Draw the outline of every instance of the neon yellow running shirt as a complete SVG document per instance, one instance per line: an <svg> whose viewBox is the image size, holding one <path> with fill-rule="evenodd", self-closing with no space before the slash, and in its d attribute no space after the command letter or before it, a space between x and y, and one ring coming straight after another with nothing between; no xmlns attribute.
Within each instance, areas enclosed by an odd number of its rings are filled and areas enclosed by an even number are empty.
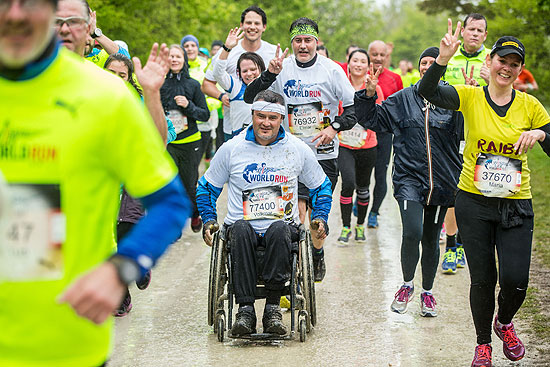
<svg viewBox="0 0 550 367"><path fill-rule="evenodd" d="M0 77L0 169L9 185L8 192L15 186L33 205L45 191L54 197L57 187L59 210L41 209L37 211L52 214L58 219L64 215L66 224L56 220L53 235L47 231L35 242L29 242L31 247L45 244L44 236L60 243L48 250L57 255L46 258L48 265L36 272L24 271L4 262L4 267L0 272L0 366L98 366L106 361L111 345L112 319L99 326L77 315L67 304L60 305L55 301L76 278L100 264L113 252L113 228L118 210L119 192L122 183L133 197L141 197L154 193L169 183L176 176L176 170L150 117L138 99L131 95L121 79L84 61L65 49L61 49L58 56L46 70L33 79L13 82ZM7 258L1 252L4 245L0 242L0 260ZM51 200L49 205L55 209L56 200ZM4 232L0 231L2 241L6 241ZM90 112L89 105L96 107Z"/></svg>

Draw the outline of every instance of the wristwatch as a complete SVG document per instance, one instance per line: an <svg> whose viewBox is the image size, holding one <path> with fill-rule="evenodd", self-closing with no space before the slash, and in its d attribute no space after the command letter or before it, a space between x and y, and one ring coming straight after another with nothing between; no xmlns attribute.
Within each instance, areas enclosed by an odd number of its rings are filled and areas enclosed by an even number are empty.
<svg viewBox="0 0 550 367"><path fill-rule="evenodd" d="M118 276L121 282L127 285L139 279L141 274L139 267L135 261L127 257L121 255L115 254L110 257L107 261L113 264L116 268Z"/></svg>
<svg viewBox="0 0 550 367"><path fill-rule="evenodd" d="M103 35L102 30L99 28L94 28L96 29L92 32L91 37L94 39L99 37Z"/></svg>
<svg viewBox="0 0 550 367"><path fill-rule="evenodd" d="M222 44L222 48L226 51L229 52L232 50L225 45L226 44Z"/></svg>
<svg viewBox="0 0 550 367"><path fill-rule="evenodd" d="M339 131L340 127L341 129L341 124L339 122L335 121L331 123L331 126L334 130Z"/></svg>

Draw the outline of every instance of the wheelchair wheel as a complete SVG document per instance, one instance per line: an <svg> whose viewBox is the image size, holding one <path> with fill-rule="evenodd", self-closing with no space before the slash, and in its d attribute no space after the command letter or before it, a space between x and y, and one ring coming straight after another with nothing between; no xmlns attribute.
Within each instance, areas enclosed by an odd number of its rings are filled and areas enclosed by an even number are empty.
<svg viewBox="0 0 550 367"><path fill-rule="evenodd" d="M306 248L308 252L308 260L309 272L308 270L309 278L309 285L310 289L309 298L310 307L308 310L310 317L312 327L315 326L317 322L316 313L316 303L315 286L313 264L313 247L311 239L311 234L308 230L308 237L307 235L308 242Z"/></svg>
<svg viewBox="0 0 550 367"><path fill-rule="evenodd" d="M216 319L218 304L217 300L223 291L223 286L221 276L223 269L223 253L222 244L219 237L219 232L215 232L213 239L213 243L211 253L208 296L208 323L210 326L214 326L215 332L217 328Z"/></svg>
<svg viewBox="0 0 550 367"><path fill-rule="evenodd" d="M216 327L217 337L219 342L223 342L224 341L225 333L225 318L223 314L218 314L218 315L216 319Z"/></svg>
<svg viewBox="0 0 550 367"><path fill-rule="evenodd" d="M308 316L305 323L307 332L310 332L311 326L315 326L316 322L315 293L315 287L313 271L313 264L310 233L308 232L305 237L305 241L301 243L300 253L301 257L301 270L302 290L305 301L305 309L307 312Z"/></svg>
<svg viewBox="0 0 550 367"><path fill-rule="evenodd" d="M298 330L300 337L300 342L305 342L307 337L306 331L307 333L306 319L301 317L298 326Z"/></svg>

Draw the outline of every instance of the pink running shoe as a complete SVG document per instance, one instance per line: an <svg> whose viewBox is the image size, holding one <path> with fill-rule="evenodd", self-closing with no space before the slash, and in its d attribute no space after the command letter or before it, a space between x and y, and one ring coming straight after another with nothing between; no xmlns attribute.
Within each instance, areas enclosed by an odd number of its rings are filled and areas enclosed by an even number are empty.
<svg viewBox="0 0 550 367"><path fill-rule="evenodd" d="M492 348L490 344L481 344L476 346L475 351L474 359L470 367L492 367Z"/></svg>
<svg viewBox="0 0 550 367"><path fill-rule="evenodd" d="M395 295L395 297L391 305L391 310L398 313L402 314L406 312L407 306L411 299L414 292L414 287L410 287L402 285Z"/></svg>
<svg viewBox="0 0 550 367"><path fill-rule="evenodd" d="M493 329L498 337L503 341L503 353L509 360L513 361L517 361L523 358L525 354L525 349L523 344L517 335L512 322L508 326L504 325L501 327L497 327L497 315L495 317L493 325Z"/></svg>

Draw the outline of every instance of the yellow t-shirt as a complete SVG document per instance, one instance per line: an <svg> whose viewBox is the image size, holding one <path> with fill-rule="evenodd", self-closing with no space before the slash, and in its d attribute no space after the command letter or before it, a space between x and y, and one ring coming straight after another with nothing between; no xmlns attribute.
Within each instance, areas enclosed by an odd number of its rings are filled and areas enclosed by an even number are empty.
<svg viewBox="0 0 550 367"><path fill-rule="evenodd" d="M534 97L528 94L517 91L514 99L505 117L499 117L489 104L486 99L483 87L476 87L461 85L454 86L460 98L460 106L459 111L463 112L465 123L465 137L466 143L464 151L464 162L458 186L459 189L476 194L481 194L474 184L474 177L479 153L484 153L517 159L521 161L521 183L519 191L515 194L506 198L512 199L531 199L530 180L530 172L527 162L527 154L516 154L513 147L523 132L539 128L550 123L550 117L540 102Z"/></svg>
<svg viewBox="0 0 550 367"><path fill-rule="evenodd" d="M141 197L154 193L169 183L176 176L176 170L150 117L138 99L131 95L121 79L88 63L65 49L61 49L58 56L48 68L34 79L14 82L0 77L0 169L9 185L7 189L12 199L14 187L23 193L22 199L30 201L23 206L23 212L36 222L42 233L37 235L30 226L26 237L37 239L26 243L33 251L45 247L56 257L45 258L50 262L48 266L32 262L30 268L15 267L27 262L17 260L17 253L11 250L5 231L0 231L0 306L0 366L98 366L107 360L111 344L112 319L99 326L79 316L66 304L59 304L55 301L76 278L100 264L111 255L113 247L113 228L118 210L120 184L124 185L132 196ZM42 212L53 218L53 236L36 217ZM36 211L27 209L37 202L41 204L50 202ZM66 226L59 220L61 211L66 220ZM89 105L98 107L90 112Z"/></svg>

